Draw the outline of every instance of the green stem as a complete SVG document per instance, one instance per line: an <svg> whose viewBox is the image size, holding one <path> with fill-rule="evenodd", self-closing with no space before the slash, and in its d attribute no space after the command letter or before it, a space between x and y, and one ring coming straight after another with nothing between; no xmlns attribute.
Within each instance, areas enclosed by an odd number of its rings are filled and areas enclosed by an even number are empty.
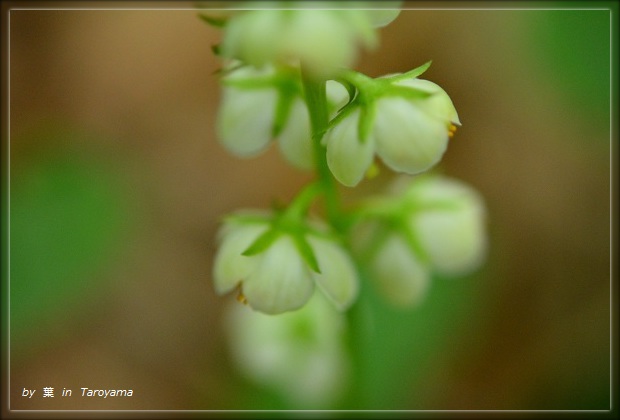
<svg viewBox="0 0 620 420"><path fill-rule="evenodd" d="M335 182L328 167L325 148L321 142L329 121L326 93L326 80L317 80L307 73L302 65L301 71L301 75L306 102L309 113L312 133L312 142L314 161L319 184L323 191L327 218L331 225L337 229L340 224L341 216L340 201Z"/></svg>
<svg viewBox="0 0 620 420"><path fill-rule="evenodd" d="M328 167L325 147L320 143L329 123L326 93L326 80L317 80L305 72L302 65L301 73L306 103L309 111L311 126L314 161L317 175L317 183L321 188L324 195L326 215L330 225L342 235L345 236L348 225L345 215L342 210L337 185ZM363 308L358 300L347 313L348 327L347 342L349 349L350 359L352 370L347 394L343 402L345 410L359 406L362 392L360 377L361 354L360 353L366 329L360 312Z"/></svg>

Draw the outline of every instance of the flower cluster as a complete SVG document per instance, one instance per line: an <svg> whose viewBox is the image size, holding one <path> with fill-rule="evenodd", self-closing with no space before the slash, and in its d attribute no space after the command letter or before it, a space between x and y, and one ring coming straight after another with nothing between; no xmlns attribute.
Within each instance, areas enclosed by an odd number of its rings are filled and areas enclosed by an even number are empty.
<svg viewBox="0 0 620 420"><path fill-rule="evenodd" d="M485 210L482 198L468 185L444 176L425 174L440 162L460 121L453 101L441 86L419 77L429 68L430 62L410 71L373 78L351 69L361 48L372 49L378 44L377 29L392 22L401 12L396 8L380 9L377 2L311 2L261 3L261 9L240 7L217 16L202 16L207 22L222 28L222 42L213 49L224 61L221 71L222 101L215 124L220 143L234 155L246 158L259 156L275 142L285 160L300 170L314 171L316 178L287 205L267 211L246 211L227 216L220 229L212 276L217 294L236 293L241 305L235 305L229 314L229 333L236 362L249 377L273 387L293 401L315 408L336 398L347 370L347 356L343 341L347 321L342 314L366 295L360 293L361 281L368 279L392 304L409 307L422 301L433 276L463 276L480 267L487 252ZM371 175L376 159L400 176L390 193L362 200L346 209L339 198L339 186L355 187ZM320 196L324 212L320 218L311 215L310 209Z"/></svg>
<svg viewBox="0 0 620 420"><path fill-rule="evenodd" d="M372 47L377 41L376 28L388 24L397 17L399 10L366 10L351 8L322 8L318 4L279 9L275 6L259 10L235 10L222 19L223 39L217 50L228 61L222 72L222 101L217 120L217 132L222 145L238 157L259 156L275 139L284 158L298 169L311 170L324 165L343 186L354 187L362 181L378 156L392 171L412 175L428 171L440 161L460 121L452 100L442 88L433 82L418 78L430 67L430 62L408 72L372 78L347 68L355 60L359 46ZM354 237L357 232L372 229L370 267L381 290L398 303L413 303L422 297L432 272L457 275L478 266L484 253L483 205L474 191L456 182L440 178L423 178L406 189L407 193L370 200L361 209L364 222L349 233L334 225L308 220L301 210L229 217L220 231L220 245L215 259L214 278L216 291L222 295L236 289L239 299L257 311L273 314L298 310L311 298L316 287L341 310L348 308L358 294L357 268L346 245L346 236ZM310 91L312 82L319 90Z"/></svg>

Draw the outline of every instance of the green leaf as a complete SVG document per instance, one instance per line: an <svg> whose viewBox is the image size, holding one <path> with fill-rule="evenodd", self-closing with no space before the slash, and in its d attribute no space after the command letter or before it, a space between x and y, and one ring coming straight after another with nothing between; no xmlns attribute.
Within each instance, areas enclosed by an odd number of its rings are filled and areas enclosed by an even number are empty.
<svg viewBox="0 0 620 420"><path fill-rule="evenodd" d="M131 218L125 205L127 198L121 179L113 170L114 165L91 156L72 154L58 148L54 154L48 152L34 157L12 177L10 203L10 316L12 344L22 351L35 336L40 340L48 332L58 328L53 336L65 331L72 319L77 319L105 292L105 283L100 281L102 271L114 265L114 257L121 247L127 223ZM55 140L44 132L45 139L52 145ZM76 133L63 134L64 139Z"/></svg>

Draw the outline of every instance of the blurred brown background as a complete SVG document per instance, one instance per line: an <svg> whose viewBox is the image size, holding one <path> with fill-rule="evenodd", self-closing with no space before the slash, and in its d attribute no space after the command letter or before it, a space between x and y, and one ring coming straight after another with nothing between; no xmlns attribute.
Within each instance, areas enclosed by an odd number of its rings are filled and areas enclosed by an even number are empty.
<svg viewBox="0 0 620 420"><path fill-rule="evenodd" d="M220 66L209 48L219 40L220 33L199 20L196 11L120 10L11 10L10 15L10 181L18 183L21 175L36 170L43 158L67 151L110 171L122 199L117 203L119 232L107 259L85 271L79 281L86 292L58 314L31 319L11 337L10 381L11 409L235 409L245 388L231 366L220 322L222 309L231 297L215 297L209 277L218 222L225 213L241 207L268 207L274 199L288 200L311 177L286 165L274 147L257 159L241 160L227 154L215 139L214 126L220 92L214 71ZM415 403L405 399L396 409L540 409L605 408L609 400L610 338L610 167L609 96L584 99L572 95L570 84L557 83L567 64L548 54L553 48L548 12L496 10L408 10L381 32L381 49L361 54L357 69L372 76L408 70L432 59L434 64L423 77L438 83L451 95L463 123L442 161L441 171L470 183L482 193L488 205L491 251L482 275L468 285L486 290L471 335L436 351L434 372L424 386L407 390ZM75 396L81 388L134 388L134 397L122 399L24 399L20 394L23 388L40 390L45 386L72 388ZM593 50L572 46L575 62L589 62ZM609 11L593 21L609 40ZM357 192L343 191L349 197L374 189L371 181ZM607 73L583 76L609 82L608 66ZM139 9L168 6L142 2L135 5ZM597 390L579 401L583 389ZM579 35L562 40L570 45ZM192 7L179 1L174 7ZM65 137L67 131L82 133Z"/></svg>

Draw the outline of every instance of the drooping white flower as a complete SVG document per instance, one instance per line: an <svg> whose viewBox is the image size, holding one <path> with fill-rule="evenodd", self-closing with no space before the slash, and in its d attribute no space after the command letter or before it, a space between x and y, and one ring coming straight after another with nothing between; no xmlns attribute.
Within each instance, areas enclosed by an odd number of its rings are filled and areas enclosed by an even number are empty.
<svg viewBox="0 0 620 420"><path fill-rule="evenodd" d="M302 62L308 71L325 79L334 74L342 67L349 67L356 58L359 46L372 47L376 46L376 35L370 14L363 10L345 9L334 10L333 5L327 10L310 6L305 2L291 2L288 9L268 8L260 10L249 10L235 14L228 22L224 29L224 34L221 46L221 52L224 57L237 59L254 66L260 67L270 63L284 63L296 65Z"/></svg>
<svg viewBox="0 0 620 420"><path fill-rule="evenodd" d="M485 222L486 215L482 198L473 188L459 181L445 177L435 177L421 180L413 184L408 193L420 210L413 213L409 220L409 226L414 231L431 264L436 272L450 276L466 274L478 268L486 257L487 247L487 238Z"/></svg>
<svg viewBox="0 0 620 420"><path fill-rule="evenodd" d="M430 280L430 269L427 264L421 262L402 237L397 234L392 234L382 243L372 261L371 268L375 276L375 283L379 290L390 302L403 307L420 303L425 296Z"/></svg>
<svg viewBox="0 0 620 420"><path fill-rule="evenodd" d="M487 237L484 204L479 194L466 184L444 176L425 176L412 180L403 175L391 196L376 198L370 205L375 207L371 210L380 215L378 219L369 221L363 239L372 249L369 265L378 289L386 298L395 304L400 306L418 304L424 296L433 273L449 276L459 276L469 274L480 267L486 257Z"/></svg>
<svg viewBox="0 0 620 420"><path fill-rule="evenodd" d="M279 150L287 161L298 169L311 170L314 166L310 123L308 110L302 96L301 88L293 83L286 73L278 76L277 70L271 66L261 69L245 66L232 71L222 78L222 101L217 115L216 128L219 142L231 153L242 158L255 157L266 151L274 139L278 141ZM328 81L326 87L329 113L333 116L338 108L345 104L346 91L342 85L333 81ZM283 115L277 115L279 107L284 107Z"/></svg>
<svg viewBox="0 0 620 420"><path fill-rule="evenodd" d="M416 79L396 80L391 86L400 89L399 93L382 94L379 90L375 97L366 98L363 102L349 104L352 110L326 133L324 140L327 148L327 159L330 169L336 178L345 186L353 187L359 183L372 163L375 153L389 167L395 171L410 174L418 174L431 168L440 161L445 151L456 124L461 125L455 108L446 92L436 84L425 80ZM364 137L360 131L360 127L365 126L370 127ZM365 118L371 120L361 121Z"/></svg>
<svg viewBox="0 0 620 420"><path fill-rule="evenodd" d="M218 294L224 294L237 289L240 299L256 310L268 314L276 314L299 309L309 300L317 285L321 292L340 310L346 310L358 295L358 280L355 266L347 251L331 238L308 231L307 233L279 231L271 225L269 219L248 221L232 218L225 223L220 232L220 245L216 254L214 264L214 279L215 289ZM267 232L272 236L266 247L251 255L246 251ZM311 253L318 266L320 273L308 264L308 255L303 252ZM300 241L304 242L308 248L300 248Z"/></svg>
<svg viewBox="0 0 620 420"><path fill-rule="evenodd" d="M262 386L269 387L283 395L296 409L329 409L344 391L350 367L343 341L343 333L346 326L344 317L319 293L315 293L306 306L297 311L285 313L275 317L253 311L242 305L230 305L225 314L225 330L231 350L234 364L244 376Z"/></svg>

